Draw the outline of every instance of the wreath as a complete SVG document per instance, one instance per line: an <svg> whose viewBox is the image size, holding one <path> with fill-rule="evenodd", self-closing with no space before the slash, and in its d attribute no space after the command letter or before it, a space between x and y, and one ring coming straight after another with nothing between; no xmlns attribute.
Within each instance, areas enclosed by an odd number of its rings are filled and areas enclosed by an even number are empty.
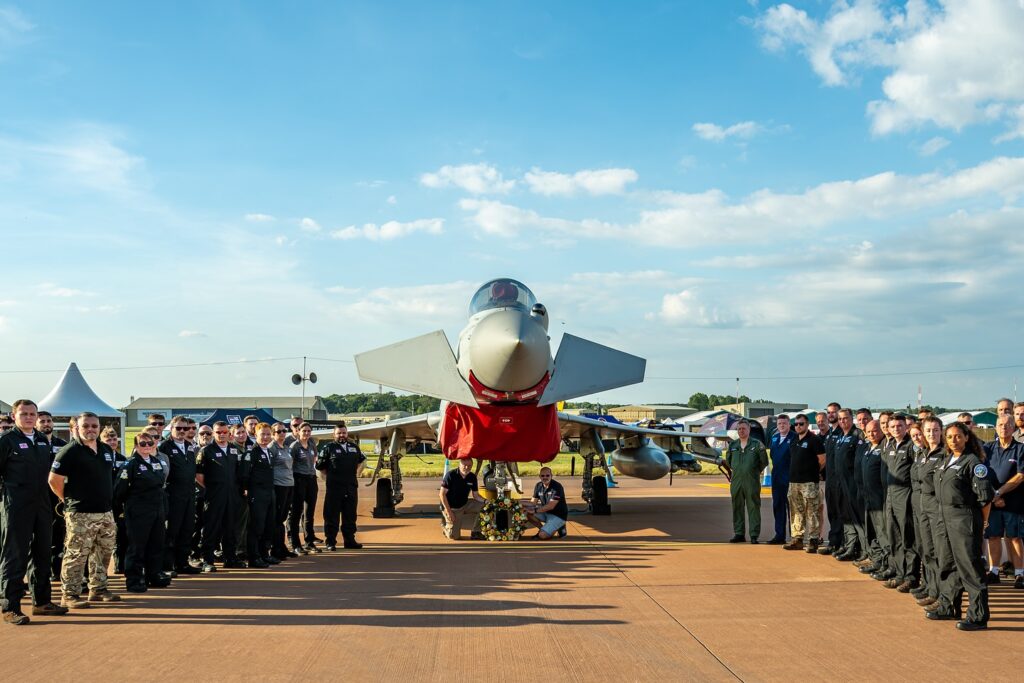
<svg viewBox="0 0 1024 683"><path fill-rule="evenodd" d="M481 532L488 541L514 541L520 538L528 519L518 500L507 497L501 497L497 499L486 503L479 514ZM501 529L504 522L505 529Z"/></svg>

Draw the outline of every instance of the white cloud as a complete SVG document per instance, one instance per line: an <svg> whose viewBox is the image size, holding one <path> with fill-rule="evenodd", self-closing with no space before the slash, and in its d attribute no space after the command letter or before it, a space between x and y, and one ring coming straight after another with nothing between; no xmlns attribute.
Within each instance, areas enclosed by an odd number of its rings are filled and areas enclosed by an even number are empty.
<svg viewBox="0 0 1024 683"><path fill-rule="evenodd" d="M209 336L204 333L196 330L182 330L178 333L178 337L183 338L202 338Z"/></svg>
<svg viewBox="0 0 1024 683"><path fill-rule="evenodd" d="M57 298L91 297L96 296L95 292L86 291L77 289L59 286L53 283L42 283L36 287L37 292L42 296Z"/></svg>
<svg viewBox="0 0 1024 683"><path fill-rule="evenodd" d="M363 181L359 181L355 183L356 186L362 188L375 188L380 187L388 183L387 181L380 179L373 179L375 180Z"/></svg>
<svg viewBox="0 0 1024 683"><path fill-rule="evenodd" d="M272 222L276 220L274 216L268 214L260 213L249 213L244 215L244 219L249 222L261 223L266 222Z"/></svg>
<svg viewBox="0 0 1024 683"><path fill-rule="evenodd" d="M884 9L879 0L836 1L824 19L818 20L786 3L770 7L755 22L766 48L779 51L792 44L808 58L812 68L828 86L848 85L861 67L881 67L889 71L882 84L883 98L868 103L873 132L883 134L910 129L928 123L958 131L971 124L1002 120L1009 129L998 141L1024 136L1024 67L1024 5L1006 0L944 0L933 6L923 0L908 0L903 8Z"/></svg>
<svg viewBox="0 0 1024 683"><path fill-rule="evenodd" d="M509 237L515 236L524 230L537 230L552 233L560 233L562 237L576 237L590 233L590 236L610 236L618 231L615 225L589 219L577 221L545 217L532 210L525 209L493 200L464 199L459 202L460 209L473 213L468 220L486 233Z"/></svg>
<svg viewBox="0 0 1024 683"><path fill-rule="evenodd" d="M701 122L693 124L692 129L700 138L711 141L718 142L724 141L730 138L749 140L766 129L763 125L753 121L745 121L725 127L713 123Z"/></svg>
<svg viewBox="0 0 1024 683"><path fill-rule="evenodd" d="M60 182L73 189L85 189L123 199L140 199L147 187L144 158L127 151L118 144L123 134L110 127L92 124L81 124L41 142L33 140L0 137L0 158L6 157L11 174L34 174L50 186Z"/></svg>
<svg viewBox="0 0 1024 683"><path fill-rule="evenodd" d="M922 144L919 148L920 155L925 157L932 156L946 147L951 143L948 139L938 136L931 138Z"/></svg>
<svg viewBox="0 0 1024 683"><path fill-rule="evenodd" d="M469 300L479 284L466 281L458 281L449 283L375 288L367 290L345 290L339 293L351 297L351 301L340 306L339 312L347 319L380 325L384 323L398 323L407 328L411 322L423 323L428 321L436 325L448 325L464 321Z"/></svg>
<svg viewBox="0 0 1024 683"><path fill-rule="evenodd" d="M300 229L306 232L313 233L321 232L322 228L314 219L307 217L303 217L299 222Z"/></svg>
<svg viewBox="0 0 1024 683"><path fill-rule="evenodd" d="M388 221L380 225L369 223L358 226L353 225L331 232L331 237L340 240L349 240L359 238L364 238L372 241L397 239L418 232L434 235L442 234L444 221L439 218L421 219L409 222Z"/></svg>
<svg viewBox="0 0 1024 683"><path fill-rule="evenodd" d="M695 289L685 289L678 292L664 295L658 316L666 322L683 326L704 327L737 327L743 322L739 317L722 311L703 302Z"/></svg>
<svg viewBox="0 0 1024 683"><path fill-rule="evenodd" d="M2 6L0 10L0 56L1 58L4 48L18 43L24 40L27 34L34 30L35 26L20 10L11 6Z"/></svg>
<svg viewBox="0 0 1024 683"><path fill-rule="evenodd" d="M535 167L524 175L524 179L532 192L546 196L561 195L566 196L584 192L593 196L624 193L626 185L637 181L638 175L635 170L627 168L615 168L588 170L583 170L570 174L550 172Z"/></svg>
<svg viewBox="0 0 1024 683"><path fill-rule="evenodd" d="M1001 157L949 174L902 175L886 172L858 179L824 183L799 193L778 193L765 188L736 202L718 189L695 194L661 193L654 195L661 206L644 210L633 223L619 224L590 219L574 220L542 216L538 212L493 200L465 199L459 202L460 208L471 213L469 221L486 233L509 237L530 230L551 234L561 238L608 238L646 241L656 236L660 244L680 248L726 240L770 241L808 235L827 226L855 220L887 220L919 210L946 206L966 200L1014 201L1024 194L1024 158Z"/></svg>
<svg viewBox="0 0 1024 683"><path fill-rule="evenodd" d="M394 195L389 195L386 199L386 203L390 205L397 205L398 201L397 197Z"/></svg>
<svg viewBox="0 0 1024 683"><path fill-rule="evenodd" d="M425 173L420 176L420 183L427 187L436 189L454 187L461 189L472 194L505 194L512 190L515 184L515 180L505 180L500 172L495 168L485 163L454 166L446 165L433 173Z"/></svg>

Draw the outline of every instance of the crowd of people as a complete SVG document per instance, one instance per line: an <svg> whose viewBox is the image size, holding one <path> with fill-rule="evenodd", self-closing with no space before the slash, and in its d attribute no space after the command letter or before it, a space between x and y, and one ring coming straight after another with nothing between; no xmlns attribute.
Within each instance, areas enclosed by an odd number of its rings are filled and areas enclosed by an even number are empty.
<svg viewBox="0 0 1024 683"><path fill-rule="evenodd" d="M958 630L972 631L986 628L989 619L988 586L1002 582L1001 573L1013 578L1013 588L1024 589L1022 542L1024 522L1024 403L1003 398L997 402L996 438L985 444L977 437L971 413L964 412L948 426L926 409L915 415L883 410L876 418L869 409L852 410L831 402L816 418L817 434L806 415L779 415L767 447L750 436L750 424L740 423L738 440L731 442L724 457L732 468L734 542L744 542L759 543L761 474L771 458L774 535L768 542L789 550L829 556L852 565L890 589L912 595L930 620L955 620ZM965 592L969 601L965 615L961 606ZM820 538L827 519L828 537Z"/></svg>
<svg viewBox="0 0 1024 683"><path fill-rule="evenodd" d="M181 575L217 572L218 567L265 569L300 555L337 550L340 531L343 548L360 549L356 536L357 483L366 459L342 422L334 428L333 440L319 445L302 419L266 424L249 415L239 424L199 424L186 416L151 415L125 456L117 432L88 412L69 419L70 442L55 436L53 417L30 400L18 400L9 416L0 416L0 606L6 624L30 623L22 608L27 576L33 615L59 616L95 603L122 599L109 590L108 569L124 575L127 592L140 593L167 586ZM913 596L930 620L955 620L958 630L984 630L989 619L988 587L1010 575L1014 588L1024 589L1024 403L1001 399L997 405L996 439L981 443L969 412L947 426L927 410L914 415L890 411L852 410L831 402L813 427L805 414L778 416L767 446L751 436L750 423L742 420L723 457L732 470L733 542L759 543L761 474L771 461L774 535L767 543L847 562L886 587ZM446 474L439 493L445 536L456 540L469 522L477 539L482 505L471 459ZM564 490L545 466L526 511L541 539L565 535L567 514ZM313 532L319 475L326 482L322 540ZM50 576L59 577L61 599L54 603Z"/></svg>
<svg viewBox="0 0 1024 683"><path fill-rule="evenodd" d="M122 598L108 589L109 567L125 576L126 591L137 593L167 586L180 575L216 572L218 567L264 569L300 555L337 550L340 530L343 548L358 549L356 518L358 479L366 461L357 444L349 441L345 423L335 426L332 440L318 445L309 424L297 417L286 423L267 424L250 415L235 427L220 421L208 426L178 415L167 424L163 415L149 415L147 427L134 437L130 453L122 455L118 435L113 428L102 429L97 415L85 412L69 420L70 442L53 435L53 416L24 399L14 402L11 415L0 420L0 546L0 607L4 623L23 626L31 618L21 610L28 576L33 615L60 616L97 602L116 602ZM326 482L323 508L324 540L315 536L313 516L318 495L318 474ZM61 598L54 603L50 576L59 577Z"/></svg>

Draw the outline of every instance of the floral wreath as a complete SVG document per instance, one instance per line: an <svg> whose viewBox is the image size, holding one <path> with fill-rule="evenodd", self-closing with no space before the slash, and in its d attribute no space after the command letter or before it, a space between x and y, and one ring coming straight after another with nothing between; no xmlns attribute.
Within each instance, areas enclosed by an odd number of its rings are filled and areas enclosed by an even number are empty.
<svg viewBox="0 0 1024 683"><path fill-rule="evenodd" d="M528 520L526 514L518 500L507 497L501 497L496 500L489 501L485 504L479 514L481 532L488 541L514 541L520 538ZM507 511L508 528L503 532L497 525L499 511Z"/></svg>

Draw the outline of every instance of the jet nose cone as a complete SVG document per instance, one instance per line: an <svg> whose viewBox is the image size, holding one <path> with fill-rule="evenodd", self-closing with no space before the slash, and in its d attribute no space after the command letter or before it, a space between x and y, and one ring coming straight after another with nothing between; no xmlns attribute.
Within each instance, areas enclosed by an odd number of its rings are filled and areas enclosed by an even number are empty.
<svg viewBox="0 0 1024 683"><path fill-rule="evenodd" d="M526 313L505 310L494 313L483 318L473 330L469 345L470 367L475 377L488 388L503 392L521 391L532 388L541 381L548 370L551 360L549 344L545 330Z"/></svg>

